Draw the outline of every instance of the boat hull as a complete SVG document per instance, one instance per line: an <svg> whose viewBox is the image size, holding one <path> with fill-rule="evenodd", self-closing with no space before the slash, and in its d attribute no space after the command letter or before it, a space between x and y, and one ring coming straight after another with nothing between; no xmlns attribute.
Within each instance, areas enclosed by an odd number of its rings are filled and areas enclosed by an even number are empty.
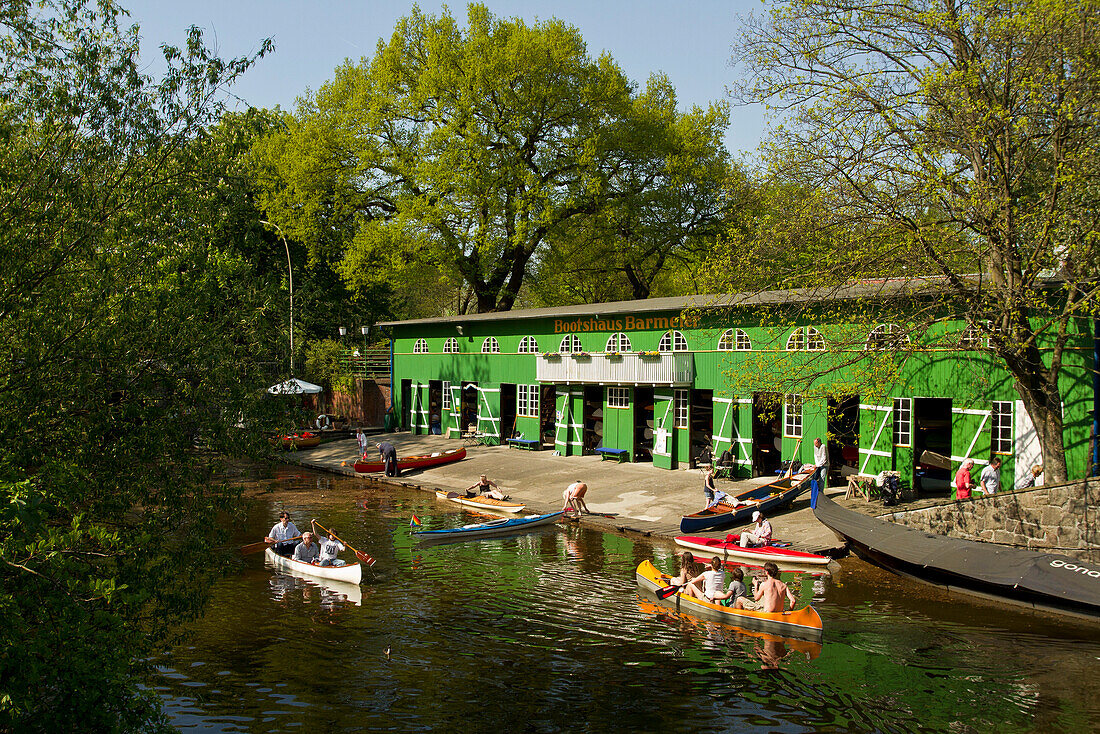
<svg viewBox="0 0 1100 734"><path fill-rule="evenodd" d="M774 613L739 610L692 597L685 596L678 592L672 596L659 602L665 606L694 616L789 637L810 640L820 640L822 636L822 621L816 610L811 605L798 610ZM653 593L668 585L669 577L663 574L649 561L645 560L640 563L636 571L636 582L641 589Z"/></svg>
<svg viewBox="0 0 1100 734"><path fill-rule="evenodd" d="M354 584L360 584L362 576L362 567L358 562L340 566L319 566L278 555L270 548L266 548L265 557L270 564L279 569L288 571L296 575L301 575L314 578L327 579Z"/></svg>
<svg viewBox="0 0 1100 734"><path fill-rule="evenodd" d="M783 506L791 503L809 487L809 482L812 472L807 472L778 480L778 481L742 492L734 497L742 505L735 507L730 503L723 502L713 507L681 518L680 529L683 534L690 534L705 530L716 530L725 529L751 522L753 512L760 511L766 515Z"/></svg>
<svg viewBox="0 0 1100 734"><path fill-rule="evenodd" d="M815 512L816 517L847 543L859 558L899 575L940 587L946 590L1034 609L1070 615L1094 622L1100 620L1100 567L1068 556L983 543L929 533L857 513L842 507L828 497L819 495Z"/></svg>
<svg viewBox="0 0 1100 734"><path fill-rule="evenodd" d="M422 540L462 540L511 534L555 523L564 514L560 511L552 513L519 518L509 518L455 528L424 531L413 531L412 535Z"/></svg>
<svg viewBox="0 0 1100 734"><path fill-rule="evenodd" d="M483 496L469 498L454 492L437 491L435 496L439 499L452 501L462 505L482 510L505 513L518 513L524 509L525 505Z"/></svg>
<svg viewBox="0 0 1100 734"><path fill-rule="evenodd" d="M465 448L459 448L428 455L410 456L398 459L398 473L418 469L424 469L447 464L462 460L467 456ZM384 463L380 460L366 461L361 460L354 463L353 467L356 472L365 473L382 472L384 468Z"/></svg>
<svg viewBox="0 0 1100 734"><path fill-rule="evenodd" d="M741 548L738 543L722 540L696 536L677 536L674 541L679 545L699 552L708 557L717 556L724 560L748 561L760 565L771 560L779 565L816 566L825 566L831 561L828 557L806 552L768 546L752 548Z"/></svg>

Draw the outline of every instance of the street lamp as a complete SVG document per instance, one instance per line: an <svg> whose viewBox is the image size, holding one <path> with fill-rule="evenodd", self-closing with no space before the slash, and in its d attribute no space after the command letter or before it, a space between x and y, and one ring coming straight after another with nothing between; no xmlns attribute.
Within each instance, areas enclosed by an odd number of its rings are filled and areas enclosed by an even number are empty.
<svg viewBox="0 0 1100 734"><path fill-rule="evenodd" d="M293 377L294 369L294 338L293 315L293 279L290 252L283 230L278 225L261 219L261 223L275 228L278 232L283 242L286 251L288 263L289 284L290 328L290 376Z"/></svg>
<svg viewBox="0 0 1100 734"><path fill-rule="evenodd" d="M366 326L362 326L360 330L364 340L364 347L365 349L369 347L369 336L370 326L368 325Z"/></svg>

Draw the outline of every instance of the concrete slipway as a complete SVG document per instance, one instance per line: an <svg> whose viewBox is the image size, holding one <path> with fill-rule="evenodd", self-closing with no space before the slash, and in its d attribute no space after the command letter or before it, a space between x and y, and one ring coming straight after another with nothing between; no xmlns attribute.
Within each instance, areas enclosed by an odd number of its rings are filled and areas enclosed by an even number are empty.
<svg viewBox="0 0 1100 734"><path fill-rule="evenodd" d="M701 470L660 470L647 463L618 463L595 456L571 457L554 456L551 451L530 451L504 446L467 446L468 458L455 463L419 471L412 471L391 480L379 474L356 475L351 466L358 454L354 438L327 441L317 448L287 453L287 460L310 468L359 477L365 482L390 483L426 491L461 491L478 481L483 473L515 501L526 503L529 512L544 513L562 509L564 489L574 481L584 481L589 487L585 500L593 514L580 517L580 523L600 530L668 539L669 543L679 534L679 517L705 507ZM795 548L836 556L843 554L843 543L813 516L807 492L797 499L792 510L770 517L777 538L792 542ZM415 435L403 432L384 435L397 449L399 456L425 454L457 447L458 442L433 435ZM844 488L832 487L827 492L843 504L870 514L879 510L882 502L867 502L861 499L843 500ZM716 480L718 488L730 494L768 482L766 477L743 480ZM699 534L721 537L738 529ZM382 440L378 435L368 437L372 442Z"/></svg>

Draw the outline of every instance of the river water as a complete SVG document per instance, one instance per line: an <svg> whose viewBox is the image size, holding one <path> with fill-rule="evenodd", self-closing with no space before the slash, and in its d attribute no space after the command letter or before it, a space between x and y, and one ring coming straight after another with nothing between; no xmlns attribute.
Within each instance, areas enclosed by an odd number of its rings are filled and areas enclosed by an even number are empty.
<svg viewBox="0 0 1100 734"><path fill-rule="evenodd" d="M162 674L157 690L174 725L185 731L250 732L387 730L391 731L888 732L1032 732L1100 730L1100 628L983 603L943 599L931 588L904 580L849 557L830 575L782 574L802 600L812 601L825 623L822 644L771 637L678 614L637 593L633 570L645 558L674 571L671 545L558 525L507 538L425 547L412 539L408 520L415 513L429 530L483 520L425 492L374 485L300 469L282 469L253 481L248 517L233 535L242 544L262 538L280 509L288 509L302 530L313 517L379 561L358 588L282 575L265 566L262 553L248 557L216 587L206 616L192 626L189 641L157 661Z"/></svg>

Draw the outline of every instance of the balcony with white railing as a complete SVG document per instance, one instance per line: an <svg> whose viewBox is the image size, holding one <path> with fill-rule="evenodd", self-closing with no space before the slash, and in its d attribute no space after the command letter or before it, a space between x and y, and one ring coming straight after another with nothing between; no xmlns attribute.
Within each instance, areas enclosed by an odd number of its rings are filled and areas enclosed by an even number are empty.
<svg viewBox="0 0 1100 734"><path fill-rule="evenodd" d="M630 353L616 354L595 353L591 354L537 354L537 378L539 382L566 384L601 384L690 386L694 380L694 361L692 352L644 353Z"/></svg>

